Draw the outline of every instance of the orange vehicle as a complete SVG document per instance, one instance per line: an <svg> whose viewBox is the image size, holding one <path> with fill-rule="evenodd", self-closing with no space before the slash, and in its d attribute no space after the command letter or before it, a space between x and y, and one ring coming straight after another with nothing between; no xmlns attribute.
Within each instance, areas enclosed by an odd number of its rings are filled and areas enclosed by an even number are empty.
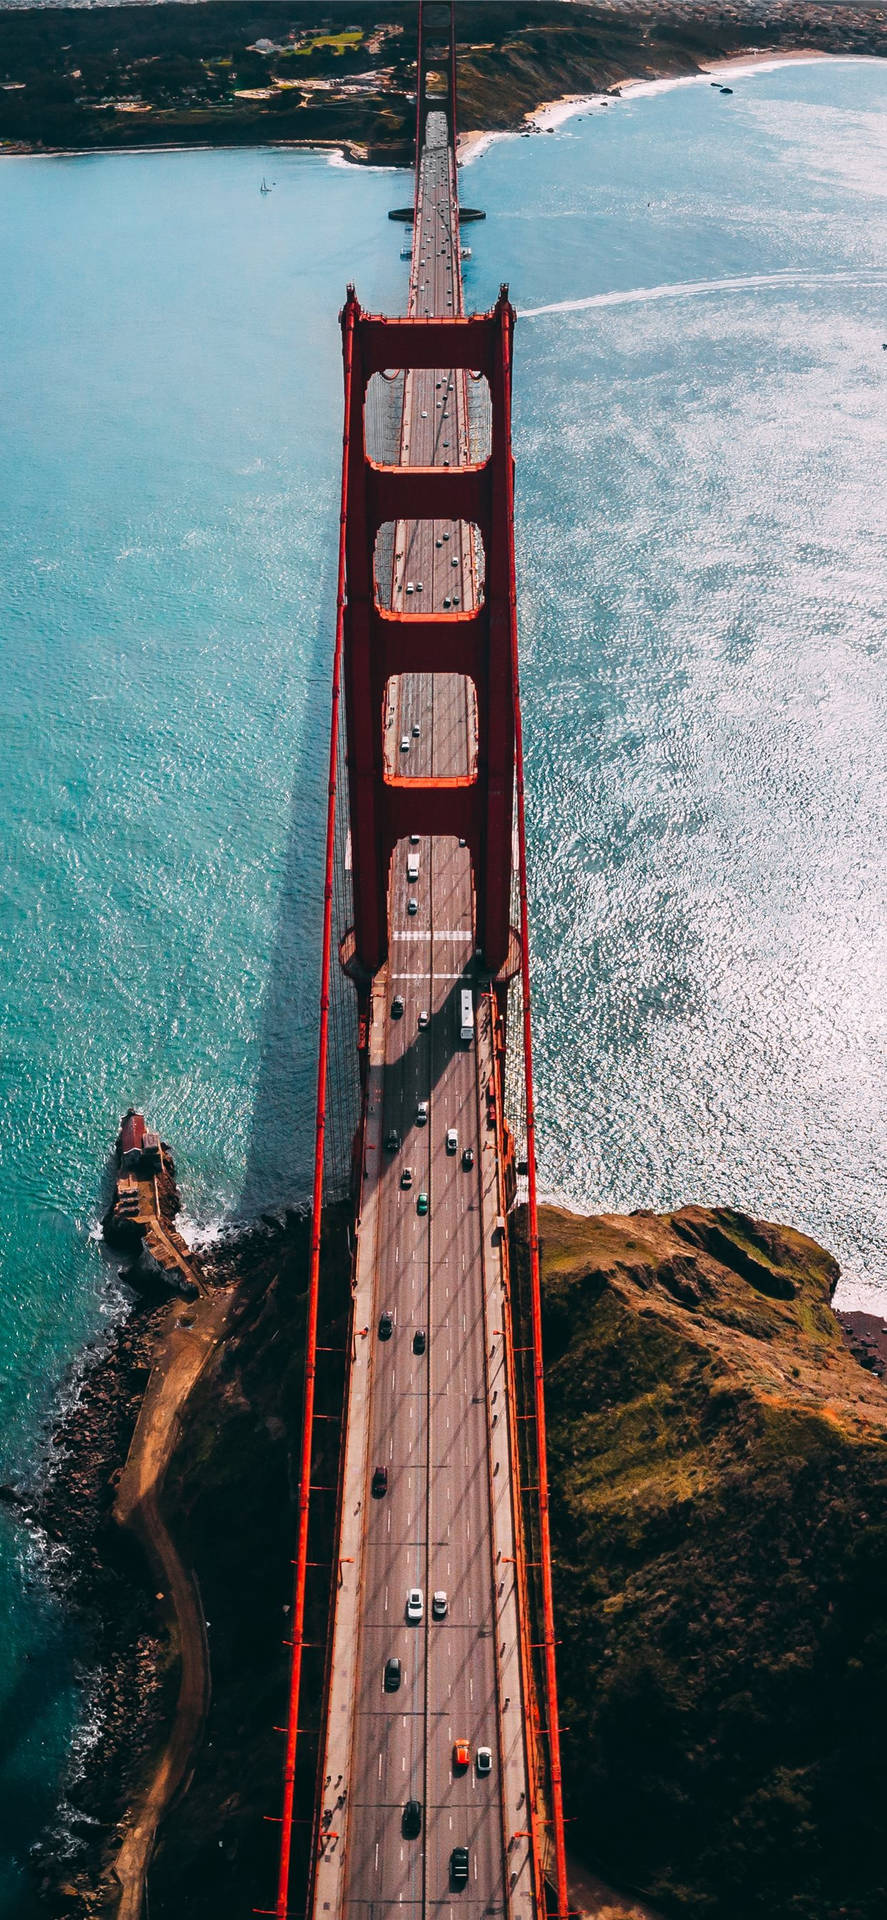
<svg viewBox="0 0 887 1920"><path fill-rule="evenodd" d="M461 1771L469 1768L471 1756L469 1744L465 1739L454 1741L453 1752L453 1769Z"/></svg>

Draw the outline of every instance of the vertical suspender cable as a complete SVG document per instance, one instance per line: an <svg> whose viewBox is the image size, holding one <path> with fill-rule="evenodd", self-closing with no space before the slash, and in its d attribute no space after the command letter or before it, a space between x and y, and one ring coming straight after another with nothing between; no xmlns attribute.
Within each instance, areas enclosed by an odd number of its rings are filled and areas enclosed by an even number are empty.
<svg viewBox="0 0 887 1920"><path fill-rule="evenodd" d="M529 955L529 920L527 882L523 752L513 546L512 541L509 590L511 618L516 784L518 829L521 957L525 1067L528 1182L528 1213L535 1421L537 1444L544 1646L552 1821L554 1836L558 1920L566 1920L568 1905L557 1694L544 1393L533 1083ZM508 525L513 531L514 495L510 436L511 328L506 321L503 327L503 352L507 392L505 416L509 438L505 466Z"/></svg>
<svg viewBox="0 0 887 1920"><path fill-rule="evenodd" d="M325 873L316 1112L316 1131L305 1355L305 1364L291 1662L278 1885L275 1912L276 1920L287 1920L291 1863L294 1789L304 1628L314 1400L315 1394L327 1084L338 743L345 595L345 550L349 437L354 330L354 307L349 299L345 314L344 344L345 413L331 725Z"/></svg>
<svg viewBox="0 0 887 1920"><path fill-rule="evenodd" d="M424 55L423 36L424 32L423 11L423 0L418 0L417 47L416 96L416 126L414 188L414 211L413 234L415 239L423 129L422 120L424 101Z"/></svg>
<svg viewBox="0 0 887 1920"><path fill-rule="evenodd" d="M451 139L455 168L455 157L457 133L457 96L456 63L455 10L455 0L451 0L449 31L449 96ZM457 221L454 243L458 247L460 231Z"/></svg>

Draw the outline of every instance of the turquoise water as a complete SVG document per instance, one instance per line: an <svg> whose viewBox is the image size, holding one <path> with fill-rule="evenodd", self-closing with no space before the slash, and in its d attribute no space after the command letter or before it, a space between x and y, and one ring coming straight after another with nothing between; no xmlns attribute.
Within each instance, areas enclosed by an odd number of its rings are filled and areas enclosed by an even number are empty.
<svg viewBox="0 0 887 1920"><path fill-rule="evenodd" d="M729 1199L814 1231L843 1261L846 1300L884 1306L887 1126L884 1115L887 703L884 663L887 71L873 63L819 63L735 81L730 101L701 84L633 98L528 140L499 140L464 170L463 195L488 209L465 272L468 301L484 306L507 277L519 309L577 303L519 323L516 430L524 697L530 795L538 1096L545 1190L582 1208ZM350 276L366 305L396 310L406 295L399 232L383 216L407 194L406 177L334 167L319 155L230 153L8 161L0 170L0 326L3 810L2 1290L0 1294L0 1479L29 1476L64 1369L121 1307L116 1275L96 1239L103 1169L119 1111L139 1101L175 1144L190 1216L202 1227L303 1193L310 1154L316 976L340 434L339 302ZM0 1690L0 1917L27 1912L22 1862L51 1805L77 1702L75 1650L41 1583L41 1551L0 1512L0 1611L9 1622Z"/></svg>

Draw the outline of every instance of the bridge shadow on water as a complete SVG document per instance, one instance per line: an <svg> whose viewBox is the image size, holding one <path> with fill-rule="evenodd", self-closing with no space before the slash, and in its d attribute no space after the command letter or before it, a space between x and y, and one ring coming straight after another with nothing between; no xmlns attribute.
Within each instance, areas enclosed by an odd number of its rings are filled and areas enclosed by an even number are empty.
<svg viewBox="0 0 887 1920"><path fill-rule="evenodd" d="M328 760L338 557L337 515L331 511L323 516L326 533L321 557L317 625L306 667L308 686L301 732L297 739L286 848L275 933L260 1019L259 1056L243 1181L235 1213L243 1220L304 1201L310 1192L313 1161Z"/></svg>

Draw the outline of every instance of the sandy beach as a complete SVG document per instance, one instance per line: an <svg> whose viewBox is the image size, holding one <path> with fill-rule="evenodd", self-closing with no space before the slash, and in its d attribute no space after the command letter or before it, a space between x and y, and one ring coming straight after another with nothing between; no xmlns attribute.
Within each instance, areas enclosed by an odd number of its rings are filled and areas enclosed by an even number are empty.
<svg viewBox="0 0 887 1920"><path fill-rule="evenodd" d="M865 56L831 55L820 51L798 49L779 54L753 52L711 62L697 73L626 81L612 92L600 92L584 95L570 95L542 104L531 113L526 114L523 128L496 132L472 130L459 135L457 156L460 164L464 165L475 159L495 141L514 137L516 133L553 131L571 118L588 111L598 111L618 105L621 100L650 96L670 89L746 76L756 72L769 72L791 64L834 59L856 59Z"/></svg>

